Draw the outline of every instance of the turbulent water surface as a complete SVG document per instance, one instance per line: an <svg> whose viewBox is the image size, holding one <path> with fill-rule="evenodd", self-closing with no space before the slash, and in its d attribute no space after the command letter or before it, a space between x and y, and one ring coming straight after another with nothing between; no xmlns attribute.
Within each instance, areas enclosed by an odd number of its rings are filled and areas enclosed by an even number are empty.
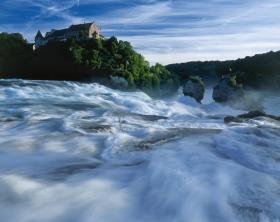
<svg viewBox="0 0 280 222"><path fill-rule="evenodd" d="M280 221L280 126L279 122L263 118L240 124L224 124L223 119L224 115L237 115L245 112L218 105L207 98L202 105L193 100L179 95L168 99L153 99L141 92L122 92L113 90L97 84L80 84L67 82L0 80L0 221L11 222L122 222L126 221L141 222L197 222L216 221L220 222L243 221L257 222ZM267 95L264 104L266 111L280 115L279 97Z"/></svg>

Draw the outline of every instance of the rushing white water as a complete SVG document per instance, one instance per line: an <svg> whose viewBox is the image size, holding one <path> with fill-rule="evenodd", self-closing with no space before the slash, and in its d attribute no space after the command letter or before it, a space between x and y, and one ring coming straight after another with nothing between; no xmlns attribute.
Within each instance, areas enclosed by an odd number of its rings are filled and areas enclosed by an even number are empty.
<svg viewBox="0 0 280 222"><path fill-rule="evenodd" d="M208 96L202 106L191 99L179 95L173 98L159 100L153 99L141 92L122 92L113 90L97 84L81 84L68 82L0 80L0 221L11 222L122 222L126 221L141 222L190 222L219 222L248 221L257 222L280 221L280 122L265 119L253 120L247 123L226 125L223 121L224 115L236 115L244 112L219 105L211 101ZM279 97L268 96L264 101L265 109L280 115Z"/></svg>

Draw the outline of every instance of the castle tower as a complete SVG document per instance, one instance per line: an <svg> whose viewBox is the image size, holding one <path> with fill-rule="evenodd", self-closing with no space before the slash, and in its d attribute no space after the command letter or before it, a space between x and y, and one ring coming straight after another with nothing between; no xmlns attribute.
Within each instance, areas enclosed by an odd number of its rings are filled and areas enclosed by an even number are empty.
<svg viewBox="0 0 280 222"><path fill-rule="evenodd" d="M45 40L44 42L44 38L41 32L40 31L39 29L35 37L35 49L39 48L40 46L44 44Z"/></svg>
<svg viewBox="0 0 280 222"><path fill-rule="evenodd" d="M37 39L38 40L42 40L43 38L43 36L41 32L40 31L39 29L35 37L35 43Z"/></svg>

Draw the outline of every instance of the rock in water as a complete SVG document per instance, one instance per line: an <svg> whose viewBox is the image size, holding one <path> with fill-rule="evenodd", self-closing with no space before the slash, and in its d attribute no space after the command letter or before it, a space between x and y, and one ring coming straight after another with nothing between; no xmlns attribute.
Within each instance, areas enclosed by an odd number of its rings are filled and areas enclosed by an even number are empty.
<svg viewBox="0 0 280 222"><path fill-rule="evenodd" d="M117 76L110 76L111 81L111 85L113 88L122 89L127 89L129 84L128 85L128 81L125 78Z"/></svg>
<svg viewBox="0 0 280 222"><path fill-rule="evenodd" d="M199 102L200 103L204 96L205 88L204 89L204 84L201 78L197 76L191 76L190 78L185 85L183 89L183 92L185 96L189 96L195 98L197 102Z"/></svg>
<svg viewBox="0 0 280 222"><path fill-rule="evenodd" d="M221 78L217 86L214 87L213 94L212 96L215 101L218 102L222 103L232 101L236 101L244 96L243 89L242 85L238 85L236 82L236 76L227 76Z"/></svg>
<svg viewBox="0 0 280 222"><path fill-rule="evenodd" d="M240 123L248 121L248 120L260 117L264 117L279 121L280 121L280 116L269 115L261 111L251 111L249 112L241 115L235 116L227 116L224 118L224 122L227 123L235 122L236 123Z"/></svg>

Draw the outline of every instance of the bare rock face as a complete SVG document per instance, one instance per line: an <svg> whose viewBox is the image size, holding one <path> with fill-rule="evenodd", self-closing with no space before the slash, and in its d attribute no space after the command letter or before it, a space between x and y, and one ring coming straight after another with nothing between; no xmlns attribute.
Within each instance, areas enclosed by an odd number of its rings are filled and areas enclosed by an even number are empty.
<svg viewBox="0 0 280 222"><path fill-rule="evenodd" d="M222 103L232 101L236 101L242 98L243 98L244 95L242 86L236 84L235 76L230 77L228 76L229 77L224 77L220 79L219 84L214 87L212 96L215 101L218 102Z"/></svg>
<svg viewBox="0 0 280 222"><path fill-rule="evenodd" d="M184 87L183 90L184 95L192 97L197 100L196 101L200 103L204 96L204 94L205 90L204 85L202 81L199 77L191 77L187 82Z"/></svg>

